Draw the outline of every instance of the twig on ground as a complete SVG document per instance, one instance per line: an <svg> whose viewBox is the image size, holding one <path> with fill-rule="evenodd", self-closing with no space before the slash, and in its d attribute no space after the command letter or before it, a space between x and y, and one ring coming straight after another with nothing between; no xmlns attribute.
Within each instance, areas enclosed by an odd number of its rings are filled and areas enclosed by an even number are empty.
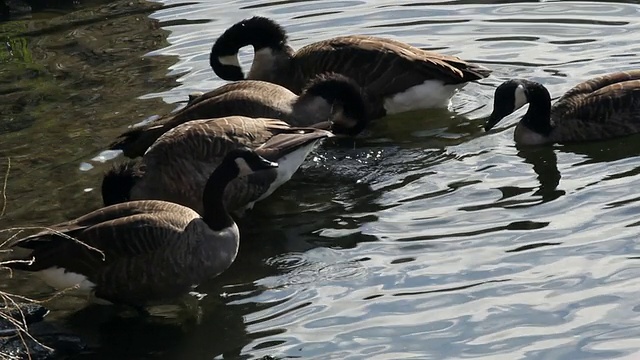
<svg viewBox="0 0 640 360"><path fill-rule="evenodd" d="M0 217L4 216L6 210L7 202L6 190L10 171L11 165L10 157L7 157L8 164L7 166L7 170L4 179L2 193L3 202L2 209L0 213Z"/></svg>

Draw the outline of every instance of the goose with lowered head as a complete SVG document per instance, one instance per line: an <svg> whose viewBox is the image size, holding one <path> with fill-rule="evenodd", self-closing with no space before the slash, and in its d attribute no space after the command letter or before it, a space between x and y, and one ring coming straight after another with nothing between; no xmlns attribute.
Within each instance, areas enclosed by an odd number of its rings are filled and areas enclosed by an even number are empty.
<svg viewBox="0 0 640 360"><path fill-rule="evenodd" d="M491 71L486 68L463 60L455 56L447 55L421 49L402 42L380 37L360 35L351 35L336 37L309 44L295 51L288 45L286 32L279 24L268 18L256 16L236 23L226 30L215 42L210 53L210 66L221 79L235 81L245 79L262 80L282 85L297 94L301 92L307 82L319 74L327 72L338 73L353 79L365 90L368 96L372 119L395 113L419 109L448 107L452 96L469 82L487 77ZM255 56L246 78L238 60L238 49L249 45L253 46Z"/></svg>
<svg viewBox="0 0 640 360"><path fill-rule="evenodd" d="M566 143L608 139L632 134L640 132L640 69L607 74L580 83L569 90L552 106L551 97L547 89L540 83L523 79L512 79L503 83L496 89L494 97L494 108L485 125L487 132L506 116L528 103L529 108L516 127L514 135L515 142L524 145L534 145L548 143Z"/></svg>
<svg viewBox="0 0 640 360"><path fill-rule="evenodd" d="M282 120L293 126L302 126L315 127L331 131L337 136L355 136L366 127L369 119L365 105L366 101L362 90L353 80L338 74L321 74L308 83L299 96L284 87L269 82L248 80L229 83L209 92L191 96L188 105L176 112L143 126L135 128L124 133L109 147L113 150L123 150L125 156L132 158L141 156L162 134L179 125L191 120L216 118L236 115L254 118L270 118Z"/></svg>
<svg viewBox="0 0 640 360"><path fill-rule="evenodd" d="M229 152L209 177L200 200L203 210L202 215L187 207L170 202L149 200L127 202L98 209L74 220L54 225L36 234L15 241L12 245L15 252L13 260L23 260L6 263L10 268L33 272L51 286L60 290L76 286L79 290L88 293L97 301L132 306L144 312L144 306L155 302L174 299L188 293L192 287L220 274L231 265L237 254L240 237L237 226L227 211L223 201L223 193L228 184L236 178L253 173L277 168L277 164L262 158L250 149L239 148Z"/></svg>
<svg viewBox="0 0 640 360"><path fill-rule="evenodd" d="M331 132L317 128L292 127L281 120L262 118L250 118L239 116L230 116L225 118L193 120L180 125L163 134L149 149L139 161L132 160L115 165L103 178L102 194L105 205L131 200L154 199L174 202L191 208L202 214L203 208L201 198L208 174L217 167L226 154L236 148L246 146L254 150L261 156L280 165L276 168L255 173L233 180L224 192L224 201L230 211L240 213L246 209L252 208L255 202L262 200L291 178L317 143L323 139L334 136Z"/></svg>

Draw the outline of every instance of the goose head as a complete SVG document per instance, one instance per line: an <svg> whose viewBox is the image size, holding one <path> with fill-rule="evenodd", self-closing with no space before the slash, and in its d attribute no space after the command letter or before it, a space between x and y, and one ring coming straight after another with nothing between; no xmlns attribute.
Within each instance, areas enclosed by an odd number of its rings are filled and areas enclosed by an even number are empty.
<svg viewBox="0 0 640 360"><path fill-rule="evenodd" d="M494 105L493 110L484 127L485 131L488 131L504 118L517 110L529 102L527 81L520 79L512 79L503 83L496 88L494 96Z"/></svg>
<svg viewBox="0 0 640 360"><path fill-rule="evenodd" d="M225 165L225 160L232 159L236 169L237 169L237 174L235 177L247 176L255 172L272 169L278 167L278 163L267 160L252 150L244 146L243 148L235 149L228 153L220 166Z"/></svg>
<svg viewBox="0 0 640 360"><path fill-rule="evenodd" d="M238 59L238 50L245 46L252 45L254 49L254 58L251 73L272 68L278 57L287 56L294 52L287 44L287 36L285 31L279 24L268 18L257 16L240 21L229 28L215 41L210 54L210 65L215 73L222 79L230 81L237 81L246 79Z"/></svg>
<svg viewBox="0 0 640 360"><path fill-rule="evenodd" d="M527 111L520 121L519 127L523 126L529 130L543 137L549 137L554 127L551 120L551 99L550 94L546 88L540 83L523 79L513 79L505 82L496 89L494 97L494 108L485 125L485 131L489 131L493 127L502 119L528 103L529 107ZM535 140L536 143L543 140Z"/></svg>
<svg viewBox="0 0 640 360"><path fill-rule="evenodd" d="M273 169L278 167L278 163L267 160L252 150L247 147L241 147L229 151L218 166L213 172L206 183L203 193L203 207L204 209L203 218L212 230L221 230L230 226L234 223L224 204L223 198L225 189L230 182L239 177L246 176L259 171Z"/></svg>
<svg viewBox="0 0 640 360"><path fill-rule="evenodd" d="M330 124L329 128L335 135L354 136L361 132L368 124L370 119L366 105L367 101L366 95L361 87L352 79L343 75L335 73L328 73L319 75L309 82L301 93L299 103L306 105L305 103L313 103L313 99L321 99L327 106L330 111L328 120ZM307 109L307 111L314 111L314 109Z"/></svg>
<svg viewBox="0 0 640 360"><path fill-rule="evenodd" d="M101 187L101 193L104 205L107 206L119 203L130 201L130 193L136 182L142 177L144 172L140 165L135 160L131 160L120 163L114 164L104 175Z"/></svg>

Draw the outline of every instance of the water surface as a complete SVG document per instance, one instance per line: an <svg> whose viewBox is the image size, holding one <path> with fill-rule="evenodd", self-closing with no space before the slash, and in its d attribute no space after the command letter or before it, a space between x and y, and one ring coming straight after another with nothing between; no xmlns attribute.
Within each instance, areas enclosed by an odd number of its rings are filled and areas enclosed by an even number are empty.
<svg viewBox="0 0 640 360"><path fill-rule="evenodd" d="M603 73L638 68L640 9L637 1L559 1L529 2L485 1L243 1L90 2L72 10L38 13L0 26L13 51L2 55L1 94L9 100L2 108L0 166L11 164L2 227L49 224L79 215L99 206L99 176L111 163L94 158L113 138L131 124L179 107L190 92L211 89L223 84L208 67L210 45L224 29L241 19L255 15L269 16L287 28L293 48L333 36L355 33L385 36L480 63L495 70L490 78L467 86L454 98L451 111L424 111L378 120L364 136L349 144L327 144L316 151L291 181L240 221L243 245L236 262L225 274L198 289L207 295L201 302L200 320L170 309L153 321L113 317L101 307L78 310L83 301L66 296L51 301L51 316L86 336L95 348L86 358L251 359L265 357L315 359L443 359L447 358L528 359L627 359L640 350L637 292L640 287L637 236L640 179L639 136L581 145L517 148L512 133L520 110L486 135L482 118L491 112L494 87L508 78L521 77L543 82L555 98L578 82ZM34 297L46 297L51 291L31 278L20 275L6 281L4 287ZM252 50L243 48L240 61L248 68Z"/></svg>

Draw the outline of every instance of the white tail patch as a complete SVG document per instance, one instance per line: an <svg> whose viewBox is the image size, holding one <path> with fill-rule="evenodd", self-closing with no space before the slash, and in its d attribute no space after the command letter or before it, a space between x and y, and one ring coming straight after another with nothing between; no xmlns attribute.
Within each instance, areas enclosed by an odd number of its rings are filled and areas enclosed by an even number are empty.
<svg viewBox="0 0 640 360"><path fill-rule="evenodd" d="M529 102L527 98L526 93L524 86L521 84L516 87L514 94L514 111L520 108Z"/></svg>
<svg viewBox="0 0 640 360"><path fill-rule="evenodd" d="M277 177L264 194L256 200L256 202L264 199L273 193L276 189L289 180L302 164L307 156L321 139L318 139L291 152L277 160L279 165L276 169L277 173ZM253 203L250 204L252 208Z"/></svg>
<svg viewBox="0 0 640 360"><path fill-rule="evenodd" d="M241 67L238 59L237 53L232 55L222 56L218 57L218 60L220 64L228 66L235 66L240 68Z"/></svg>
<svg viewBox="0 0 640 360"><path fill-rule="evenodd" d="M444 85L443 81L435 80L427 80L421 84L412 87L403 92L395 94L384 99L384 108L388 114L395 114L408 111L420 109L439 108L448 108L451 98L456 92L467 84Z"/></svg>
<svg viewBox="0 0 640 360"><path fill-rule="evenodd" d="M95 286L95 284L88 280L86 276L77 273L67 272L64 268L52 267L47 269L36 272L35 275L37 276L50 286L56 289L60 290L72 288L77 286L78 290L85 292L90 292Z"/></svg>

